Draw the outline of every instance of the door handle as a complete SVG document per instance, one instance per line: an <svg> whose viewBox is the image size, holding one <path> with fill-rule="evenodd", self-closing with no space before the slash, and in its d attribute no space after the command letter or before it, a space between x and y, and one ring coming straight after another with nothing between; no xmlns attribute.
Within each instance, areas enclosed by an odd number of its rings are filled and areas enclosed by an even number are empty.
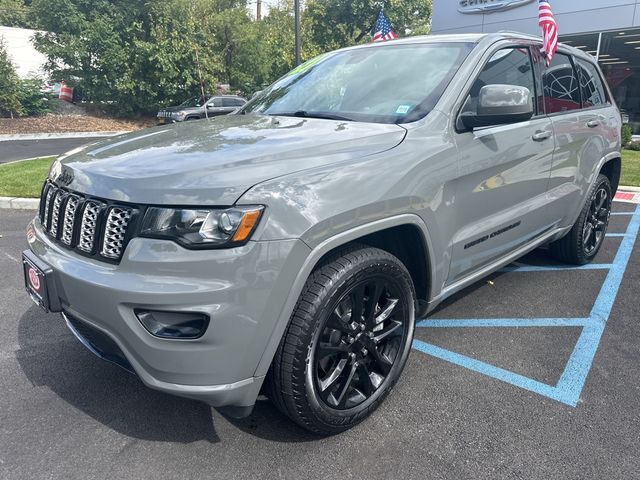
<svg viewBox="0 0 640 480"><path fill-rule="evenodd" d="M552 132L548 130L543 130L545 131L538 131L533 134L532 139L535 141L543 141L551 137L552 136Z"/></svg>
<svg viewBox="0 0 640 480"><path fill-rule="evenodd" d="M590 128L595 128L599 126L600 125L600 121L598 119L594 119L589 121L588 121L586 125Z"/></svg>

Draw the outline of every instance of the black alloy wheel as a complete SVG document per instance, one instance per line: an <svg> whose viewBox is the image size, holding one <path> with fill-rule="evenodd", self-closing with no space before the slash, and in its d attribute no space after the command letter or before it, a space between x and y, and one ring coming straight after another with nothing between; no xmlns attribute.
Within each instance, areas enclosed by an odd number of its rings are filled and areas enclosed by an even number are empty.
<svg viewBox="0 0 640 480"><path fill-rule="evenodd" d="M410 352L415 324L416 296L412 279L406 267L398 258L386 251L362 245L352 245L334 253L317 267L308 278L274 358L265 383L266 393L279 410L301 426L315 433L326 435L338 433L355 426L373 412L390 392L400 376Z"/></svg>
<svg viewBox="0 0 640 480"><path fill-rule="evenodd" d="M610 215L611 201L608 189L602 184L594 193L591 200L587 217L583 227L583 235L582 235L585 253L589 257L600 247L605 235Z"/></svg>
<svg viewBox="0 0 640 480"><path fill-rule="evenodd" d="M321 399L328 407L341 410L350 409L364 402L376 392L388 376L408 333L409 322L407 318L406 306L399 300L401 296L396 286L386 277L377 277L362 282L344 294L330 314L318 338L313 355L314 380Z"/></svg>
<svg viewBox="0 0 640 480"><path fill-rule="evenodd" d="M592 261L602 246L605 238L610 216L613 193L609 179L601 173L597 178L588 195L581 211L575 223L565 236L551 243L549 247L552 255L561 261L573 264L583 265Z"/></svg>

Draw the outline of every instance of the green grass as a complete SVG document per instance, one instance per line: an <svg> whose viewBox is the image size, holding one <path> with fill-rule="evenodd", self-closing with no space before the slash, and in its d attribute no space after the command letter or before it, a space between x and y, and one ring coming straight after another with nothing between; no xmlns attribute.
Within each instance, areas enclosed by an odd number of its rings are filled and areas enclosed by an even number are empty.
<svg viewBox="0 0 640 480"><path fill-rule="evenodd" d="M54 159L54 157L44 158L0 165L0 196L15 197L25 197L38 198L41 190L42 184ZM629 186L640 186L640 151L623 150L622 172L620 185Z"/></svg>
<svg viewBox="0 0 640 480"><path fill-rule="evenodd" d="M48 157L39 159L16 162L0 165L0 196L11 197L26 197L37 198L40 196L42 185L48 173L54 157Z"/></svg>
<svg viewBox="0 0 640 480"><path fill-rule="evenodd" d="M624 150L622 152L622 171L620 185L640 187L640 151Z"/></svg>

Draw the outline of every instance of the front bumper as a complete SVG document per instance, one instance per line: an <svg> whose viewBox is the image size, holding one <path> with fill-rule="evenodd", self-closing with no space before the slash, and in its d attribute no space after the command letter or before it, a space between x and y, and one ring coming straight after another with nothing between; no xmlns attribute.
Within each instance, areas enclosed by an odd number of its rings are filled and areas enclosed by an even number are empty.
<svg viewBox="0 0 640 480"><path fill-rule="evenodd" d="M53 268L53 277L63 310L71 327L77 322L110 339L133 370L147 386L173 394L204 401L216 407L229 406L244 407L254 404L264 377L256 375L256 369L261 360L296 276L310 249L300 240L249 242L246 246L225 250L187 250L170 241L139 238L130 241L119 265L109 264L81 256L56 244L45 234L37 217L31 224L35 233L30 240L30 251ZM140 323L134 313L134 308L170 311L202 312L211 316L209 327L202 337L192 340L173 340L154 337ZM78 328L71 328L80 339L89 340Z"/></svg>

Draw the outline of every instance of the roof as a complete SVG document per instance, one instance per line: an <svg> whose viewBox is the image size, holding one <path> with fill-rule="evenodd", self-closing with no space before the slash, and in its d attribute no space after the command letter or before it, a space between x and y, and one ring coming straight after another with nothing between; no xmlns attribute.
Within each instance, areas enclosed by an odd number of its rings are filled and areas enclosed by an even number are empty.
<svg viewBox="0 0 640 480"><path fill-rule="evenodd" d="M541 37L524 33L512 31L503 31L495 33L474 33L452 34L439 34L419 36L411 36L398 39L388 42L376 42L349 48L373 48L393 44L440 43L444 42L459 43L478 43L485 41L489 44L502 40L517 40L542 41ZM559 48L566 52L567 51L574 55L593 60L592 56L581 50L562 43L558 43Z"/></svg>

